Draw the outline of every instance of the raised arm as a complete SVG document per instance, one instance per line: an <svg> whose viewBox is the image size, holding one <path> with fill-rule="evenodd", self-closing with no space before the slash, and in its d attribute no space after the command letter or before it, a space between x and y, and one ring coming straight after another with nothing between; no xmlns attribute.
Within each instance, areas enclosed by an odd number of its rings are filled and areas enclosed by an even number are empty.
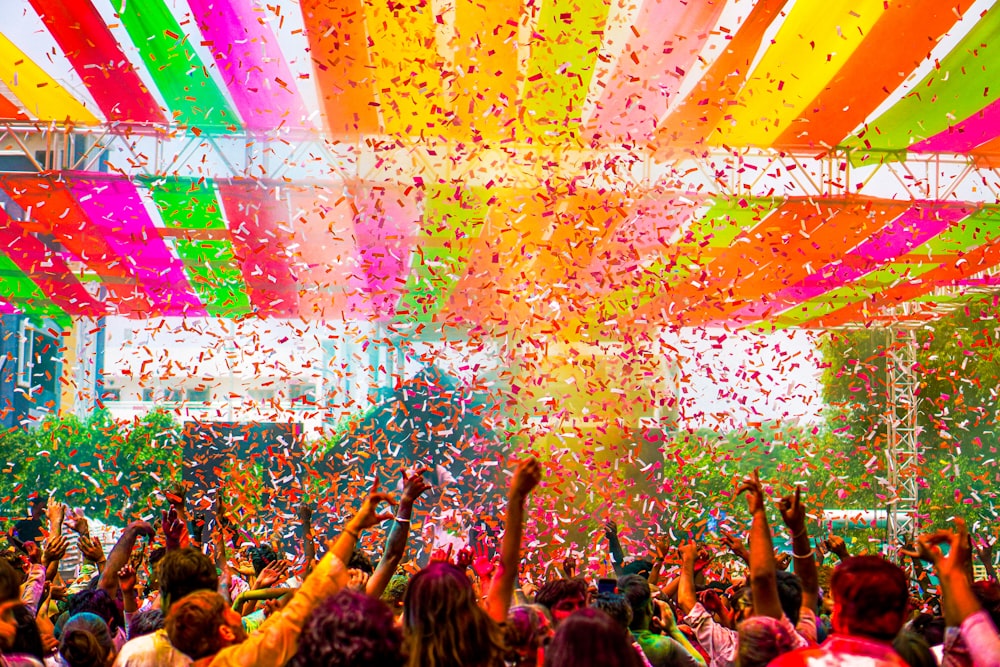
<svg viewBox="0 0 1000 667"><path fill-rule="evenodd" d="M780 619L783 613L778 595L776 568L772 538L766 515L763 492L759 479L759 471L755 470L738 488L737 495L746 493L748 506L752 518L749 539L751 588L755 614Z"/></svg>
<svg viewBox="0 0 1000 667"><path fill-rule="evenodd" d="M505 522L505 530L501 547L501 560L498 570L491 583L486 602L486 608L489 615L499 624L505 621L517 580L524 518L524 505L529 495L541 479L542 471L540 463L535 458L529 458L518 465L510 485Z"/></svg>
<svg viewBox="0 0 1000 667"><path fill-rule="evenodd" d="M152 536L156 533L147 521L134 521L127 526L109 554L99 580L99 587L107 591L112 597L116 597L119 586L118 577L118 572L128 564L137 539L141 536Z"/></svg>
<svg viewBox="0 0 1000 667"><path fill-rule="evenodd" d="M315 551L315 542L312 523L312 510L304 498L298 508L298 517L300 521L303 543L303 556L304 564L302 570L303 577L310 573L315 563L316 554Z"/></svg>
<svg viewBox="0 0 1000 667"><path fill-rule="evenodd" d="M612 519L608 519L604 525L605 536L608 541L611 564L617 577L623 576L624 555L618 534L618 530L617 523Z"/></svg>
<svg viewBox="0 0 1000 667"><path fill-rule="evenodd" d="M698 549L697 543L690 541L680 547L679 551L681 558L681 566L679 575L677 579L677 603L684 615L688 615L697 603L695 584L695 564Z"/></svg>
<svg viewBox="0 0 1000 667"><path fill-rule="evenodd" d="M383 554L375 570L366 585L366 593L373 597L380 597L401 562L405 552L411 521L413 504L431 486L423 479L423 473L427 471L422 469L416 471L412 476L404 477L404 490L401 497L393 525L389 533Z"/></svg>
<svg viewBox="0 0 1000 667"><path fill-rule="evenodd" d="M794 571L801 581L803 590L802 606L816 612L818 604L818 570L813 550L810 543L806 521L806 513L804 505L801 500L801 487L796 487L795 493L782 498L778 504L782 519L791 534L793 551Z"/></svg>

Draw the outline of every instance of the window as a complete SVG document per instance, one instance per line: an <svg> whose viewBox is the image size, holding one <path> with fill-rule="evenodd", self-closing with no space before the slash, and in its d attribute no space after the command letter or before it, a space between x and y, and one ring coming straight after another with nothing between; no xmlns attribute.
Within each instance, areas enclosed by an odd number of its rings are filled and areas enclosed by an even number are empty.
<svg viewBox="0 0 1000 667"><path fill-rule="evenodd" d="M290 384L288 391L289 398L293 404L315 404L315 394L316 388L314 384L308 383Z"/></svg>
<svg viewBox="0 0 1000 667"><path fill-rule="evenodd" d="M250 389L248 393L253 400L258 403L262 403L270 401L274 399L276 392L272 386L267 388L260 388Z"/></svg>
<svg viewBox="0 0 1000 667"><path fill-rule="evenodd" d="M211 397L209 388L205 387L197 387L193 388L187 389L186 393L187 401L205 403L209 402Z"/></svg>

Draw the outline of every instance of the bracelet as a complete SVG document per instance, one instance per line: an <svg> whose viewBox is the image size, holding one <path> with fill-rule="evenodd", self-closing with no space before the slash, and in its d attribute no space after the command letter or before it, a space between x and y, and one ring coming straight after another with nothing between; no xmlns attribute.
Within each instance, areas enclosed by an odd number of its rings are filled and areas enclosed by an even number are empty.
<svg viewBox="0 0 1000 667"><path fill-rule="evenodd" d="M360 535L359 532L357 532L349 528L345 527L342 531L349 535L350 535L356 540L360 539Z"/></svg>
<svg viewBox="0 0 1000 667"><path fill-rule="evenodd" d="M399 523L410 523L410 519L408 518L403 518L398 515L394 517L394 520Z"/></svg>
<svg viewBox="0 0 1000 667"><path fill-rule="evenodd" d="M807 528L803 527L801 531L792 535L792 539L795 539L799 537L803 536L807 534Z"/></svg>
<svg viewBox="0 0 1000 667"><path fill-rule="evenodd" d="M807 554L792 554L792 558L804 559L813 558L815 555L815 549L811 549Z"/></svg>

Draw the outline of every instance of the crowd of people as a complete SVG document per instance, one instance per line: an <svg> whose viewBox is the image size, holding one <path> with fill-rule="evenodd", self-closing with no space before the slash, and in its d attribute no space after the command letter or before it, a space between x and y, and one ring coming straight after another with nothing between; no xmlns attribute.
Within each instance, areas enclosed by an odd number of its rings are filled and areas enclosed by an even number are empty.
<svg viewBox="0 0 1000 667"><path fill-rule="evenodd" d="M170 492L161 520L130 522L108 553L90 533L87 519L55 498L35 496L31 516L10 526L0 566L0 666L137 667L446 667L553 666L797 667L1000 666L1000 585L986 556L987 579L974 582L972 541L963 521L924 535L895 555L850 555L842 538L813 535L800 490L775 502L792 553L777 552L768 516L768 495L755 472L737 489L752 517L746 539L722 532L717 543L659 544L635 558L625 558L614 522L607 523L607 571L594 580L578 574L576 561L566 558L559 574L531 588L520 571L525 507L544 470L535 458L520 462L510 480L501 539L494 554L483 544L431 554L427 563L404 562L415 507L430 486L420 469L406 475L398 498L373 486L356 512L328 542L316 536L309 507L300 507L301 545L246 544L246 527L216 498L213 517L189 516L183 488ZM363 534L391 520L378 563L358 547ZM743 566L719 567L723 553ZM82 563L66 574L72 550Z"/></svg>

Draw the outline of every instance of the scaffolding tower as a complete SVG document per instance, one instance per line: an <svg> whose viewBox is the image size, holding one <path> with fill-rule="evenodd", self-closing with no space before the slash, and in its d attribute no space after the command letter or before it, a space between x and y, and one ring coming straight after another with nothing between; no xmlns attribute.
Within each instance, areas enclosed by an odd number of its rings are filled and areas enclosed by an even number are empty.
<svg viewBox="0 0 1000 667"><path fill-rule="evenodd" d="M917 344L915 329L909 325L886 328L886 402L884 416L887 437L885 446L887 501L887 544L893 549L915 538L919 497L919 460L920 450L918 420L919 398L917 390L916 363Z"/></svg>

